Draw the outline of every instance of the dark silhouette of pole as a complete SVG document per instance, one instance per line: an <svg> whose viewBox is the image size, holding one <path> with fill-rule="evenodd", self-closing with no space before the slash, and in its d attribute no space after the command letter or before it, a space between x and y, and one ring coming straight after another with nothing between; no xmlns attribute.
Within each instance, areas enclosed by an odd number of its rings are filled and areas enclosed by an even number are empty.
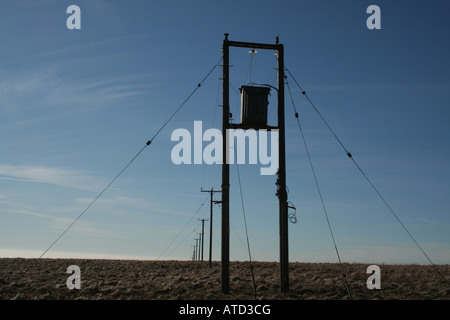
<svg viewBox="0 0 450 320"><path fill-rule="evenodd" d="M199 219L197 220L202 221L202 225L201 240L201 261L205 260L203 259L204 247L204 222L209 220L207 219L201 218L203 219Z"/></svg>
<svg viewBox="0 0 450 320"><path fill-rule="evenodd" d="M216 203L221 203L221 201L214 201L213 198L213 194L216 192L222 192L218 190L215 191L213 188L210 190L205 190L201 189L201 192L206 192L210 193L210 234L209 253L209 267L213 266L212 265L212 243L213 225L213 204Z"/></svg>
<svg viewBox="0 0 450 320"><path fill-rule="evenodd" d="M227 294L229 293L229 254L230 250L229 245L229 174L228 151L228 146L227 131L229 128L229 119L230 115L229 108L229 46L228 33L225 33L225 38L223 41L223 99L222 130L223 148L222 161L223 159L222 168L222 227L221 244L222 282L222 293Z"/></svg>
<svg viewBox="0 0 450 320"><path fill-rule="evenodd" d="M192 261L195 261L195 249L195 245L192 245L190 246L194 248L193 251L192 257Z"/></svg>
<svg viewBox="0 0 450 320"><path fill-rule="evenodd" d="M279 210L280 244L280 291L284 293L289 291L289 281L288 266L289 262L288 241L288 207L286 185L285 140L285 123L284 100L284 48L282 44L278 44L278 37L277 39L278 78L278 119L279 141L279 158L278 181L277 179L278 189L277 193L279 200Z"/></svg>
<svg viewBox="0 0 450 320"><path fill-rule="evenodd" d="M197 253L198 259L196 260L200 261L200 255L202 248L201 244L202 242L202 234L201 232L197 232L197 233L200 237L198 239L198 249Z"/></svg>
<svg viewBox="0 0 450 320"><path fill-rule="evenodd" d="M198 260L197 259L198 253L198 240L200 239L194 238L195 242L196 240L195 249L195 255L194 253L195 258L194 261Z"/></svg>

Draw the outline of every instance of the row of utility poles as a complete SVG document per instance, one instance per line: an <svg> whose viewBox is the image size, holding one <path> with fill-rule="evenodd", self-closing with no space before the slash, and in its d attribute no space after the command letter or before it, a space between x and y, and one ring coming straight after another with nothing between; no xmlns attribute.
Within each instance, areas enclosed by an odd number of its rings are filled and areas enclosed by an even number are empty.
<svg viewBox="0 0 450 320"><path fill-rule="evenodd" d="M202 232L197 232L197 233L199 236L199 238L194 238L192 239L196 241L194 248L194 250L192 260L195 261L203 261L203 257L204 239L204 222L209 220L207 219L199 219L199 221L202 221Z"/></svg>
<svg viewBox="0 0 450 320"><path fill-rule="evenodd" d="M201 189L201 192L206 192L210 194L210 216L209 220L203 218L197 220L202 222L202 232L197 234L201 237L195 238L196 244L190 246L194 247L193 251L192 260L195 261L204 261L204 225L205 221L210 221L210 230L209 253L209 265L211 268L212 262L212 244L213 222L213 205L222 203L219 201L215 201L213 198L215 193L222 191L212 189L206 190Z"/></svg>

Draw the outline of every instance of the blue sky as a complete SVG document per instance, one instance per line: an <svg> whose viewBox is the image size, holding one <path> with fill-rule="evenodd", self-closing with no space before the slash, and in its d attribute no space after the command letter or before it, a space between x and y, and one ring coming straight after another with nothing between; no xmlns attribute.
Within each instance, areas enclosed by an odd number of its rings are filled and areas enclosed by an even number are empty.
<svg viewBox="0 0 450 320"><path fill-rule="evenodd" d="M116 1L93 0L53 1L3 1L0 8L0 257L39 257L147 142L220 59L223 33L230 33L230 40L273 43L277 34L285 47L285 63L359 164L434 263L450 263L450 151L449 147L450 55L450 4L446 1ZM197 219L209 218L209 198L200 189L220 189L220 165L173 165L169 154L176 143L169 138L175 129L184 128L192 132L194 121L203 120L203 129L221 128L221 68L216 68L200 89L126 171L47 253L44 257L73 257L190 259L194 242L202 224ZM294 97L342 261L376 263L429 263L346 155L289 77ZM298 224L289 224L290 261L337 262L336 255L289 98L286 90L287 181L290 201L297 207ZM252 257L256 260L278 261L278 202L276 197L275 176L259 176L259 165L240 165L240 170ZM251 73L249 49L231 48L231 85L236 89L250 81L273 84L276 78L274 52L261 50L252 58ZM231 260L248 260L236 167L231 166ZM68 30L66 8L74 3L81 8L81 30ZM373 3L381 8L381 30L368 30L366 8ZM220 260L220 207L214 207L213 260ZM233 119L239 119L240 95L230 88Z"/></svg>

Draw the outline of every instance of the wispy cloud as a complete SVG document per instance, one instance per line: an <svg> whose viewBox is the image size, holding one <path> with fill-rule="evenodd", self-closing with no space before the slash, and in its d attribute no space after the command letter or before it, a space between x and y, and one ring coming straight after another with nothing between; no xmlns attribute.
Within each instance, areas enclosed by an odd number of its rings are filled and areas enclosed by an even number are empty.
<svg viewBox="0 0 450 320"><path fill-rule="evenodd" d="M124 212L128 216L131 212L142 211L154 214L155 213L169 214L182 216L186 216L190 217L194 213L178 210L167 209L167 203L162 203L140 199L120 196L115 197L100 198L96 202L96 206L100 206L105 205L109 208L113 208L114 211L109 210L109 214L116 212ZM84 205L89 205L95 198L79 198L75 201Z"/></svg>
<svg viewBox="0 0 450 320"><path fill-rule="evenodd" d="M148 85L143 82L139 83L140 76L131 77L127 75L122 77L89 79L71 79L70 83L60 84L56 90L52 90L46 98L47 105L77 105L77 110L90 110L95 107L102 107L107 106L114 101L144 94L148 92Z"/></svg>
<svg viewBox="0 0 450 320"><path fill-rule="evenodd" d="M43 182L45 183L46 181L42 181L26 179L11 178L5 177L0 177L0 180L18 181L25 182L38 182L42 183Z"/></svg>
<svg viewBox="0 0 450 320"><path fill-rule="evenodd" d="M17 215L24 215L44 219L50 221L49 227L56 230L61 231L66 230L66 228L72 224L75 218L76 217L62 217L49 214L46 214L25 208L11 209L4 208L1 212ZM88 235L103 238L108 238L121 239L130 238L130 236L118 231L109 230L105 228L100 228L96 227L90 222L79 220L76 224L71 227L71 232L81 233L85 236Z"/></svg>
<svg viewBox="0 0 450 320"><path fill-rule="evenodd" d="M35 212L27 210L21 209L3 209L4 212L8 212L8 213L24 215L42 218L49 219L56 221L59 223L64 223L66 224L71 223L71 220L67 218L63 218Z"/></svg>
<svg viewBox="0 0 450 320"><path fill-rule="evenodd" d="M103 179L96 177L87 175L80 171L58 168L54 167L34 166L13 165L0 163L0 179L5 180L24 182L45 183L83 190L98 192L105 185L105 181Z"/></svg>
<svg viewBox="0 0 450 320"><path fill-rule="evenodd" d="M40 113L60 114L62 112L75 112L92 110L96 108L114 105L115 102L120 102L125 99L147 94L156 83L152 81L154 74L147 73L135 74L120 74L94 73L86 71L78 71L76 66L80 64L79 60L71 66L61 66L57 63L42 66L33 70L19 70L15 74L0 72L0 82L0 101L4 108L3 112L14 112L19 115L20 121L29 120L23 118L24 110L30 110L38 105ZM96 61L90 61L85 69L90 69L89 65L95 65ZM101 56L95 59L101 60Z"/></svg>
<svg viewBox="0 0 450 320"><path fill-rule="evenodd" d="M449 226L449 223L444 221L440 221L432 219L427 218L425 217L421 217L420 220L421 221L425 222L427 224L443 226Z"/></svg>

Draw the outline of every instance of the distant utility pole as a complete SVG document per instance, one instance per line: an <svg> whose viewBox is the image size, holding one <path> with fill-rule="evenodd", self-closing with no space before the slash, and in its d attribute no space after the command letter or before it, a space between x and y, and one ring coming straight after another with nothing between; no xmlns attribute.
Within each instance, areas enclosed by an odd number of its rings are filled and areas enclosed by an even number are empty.
<svg viewBox="0 0 450 320"><path fill-rule="evenodd" d="M207 219L201 218L203 219L199 219L197 220L202 221L202 225L201 240L201 261L203 261L204 242L204 222L209 220Z"/></svg>
<svg viewBox="0 0 450 320"><path fill-rule="evenodd" d="M193 245L190 246L194 248L193 250L192 257L192 261L195 261L195 246Z"/></svg>
<svg viewBox="0 0 450 320"><path fill-rule="evenodd" d="M194 261L198 260L197 259L198 251L198 240L200 239L196 238L192 238L196 241L195 247L195 251L194 255L195 257Z"/></svg>
<svg viewBox="0 0 450 320"><path fill-rule="evenodd" d="M197 232L197 233L200 237L198 239L198 248L197 255L198 259L196 260L200 261L200 253L202 248L201 247L202 234L201 232Z"/></svg>
<svg viewBox="0 0 450 320"><path fill-rule="evenodd" d="M222 201L214 201L213 198L213 194L216 192L220 192L222 191L212 189L211 187L211 190L205 190L201 189L201 192L206 192L210 193L210 235L209 254L209 267L213 266L212 265L212 242L213 224L213 204L215 203L219 203Z"/></svg>

